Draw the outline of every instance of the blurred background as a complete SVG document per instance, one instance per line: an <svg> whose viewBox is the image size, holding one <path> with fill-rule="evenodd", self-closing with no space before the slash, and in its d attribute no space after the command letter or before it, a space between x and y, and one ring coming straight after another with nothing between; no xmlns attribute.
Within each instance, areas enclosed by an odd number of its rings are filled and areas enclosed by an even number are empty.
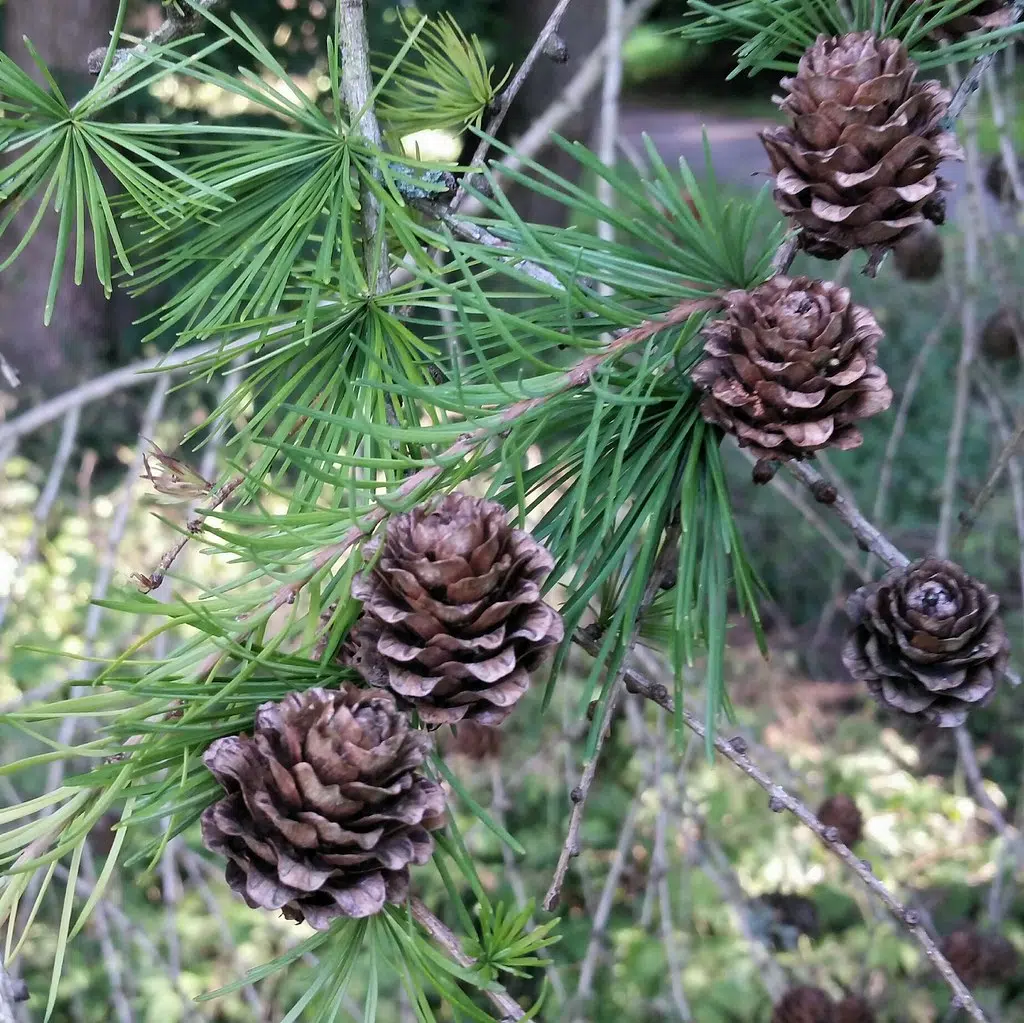
<svg viewBox="0 0 1024 1023"><path fill-rule="evenodd" d="M548 969L510 989L537 994L546 977L553 1000L543 1019L767 1021L780 985L799 982L866 994L879 1020L925 1022L956 1019L919 955L792 819L769 812L759 788L693 749L680 761L656 719L627 701L616 720L583 829L584 852L569 875L561 934ZM180 374L140 375L172 347L144 318L173 292L173 283L138 300L118 291L108 301L94 281L62 288L50 328L41 321L56 233L44 226L0 280L0 352L21 378L17 388L0 374L0 710L88 678L93 660L124 649L143 624L94 605L155 565L189 512L186 504L160 505L142 470L147 441L193 462L205 478L216 477L223 455L218 437L198 435L199 454L178 446L238 379L184 382ZM857 852L946 937L971 925L1006 938L1001 965L975 978L994 1020L1024 1020L1024 978L1014 950L1024 948L1024 902L1014 884L1022 865L969 793L950 736L896 726L845 681L839 657L845 595L878 567L793 484L751 488L748 462L729 445L736 508L751 556L765 578L770 660L764 661L742 619L734 623L726 676L741 731L766 768L813 807L838 793L852 797L865 820ZM850 259L811 272L840 275L886 329L884 364L897 395L892 409L870 425L863 448L821 461L821 469L911 556L927 552L934 538L966 302L981 332L974 364L957 507L969 507L1024 415L1020 370L1020 211L1007 167L1022 136L1020 75L1010 50L971 118L979 159L954 169L949 222L898 251L872 283ZM53 1019L75 1021L281 1020L303 986L302 967L208 1003L192 1000L301 941L297 928L232 900L195 836L181 836L154 874L120 877L85 937L72 945ZM765 185L767 162L755 132L775 120L773 75L726 80L731 47L698 48L679 40L684 0L632 0L618 156L624 174L644 174L643 135L648 134L668 164L685 158L703 178L705 134L722 189L744 195ZM493 807L527 851L516 858L471 818L464 822L487 887L519 902L542 895L558 857L583 728L575 718L580 686L571 661L552 710L542 717L536 699L503 730L500 746L467 738L452 762L480 801ZM568 61L541 61L506 120L501 136L513 144L556 107L559 133L589 143L594 136L603 64L590 56L605 34L603 2L575 0L562 26ZM87 90L86 55L106 43L117 0L5 0L0 6L2 50L27 68L26 35L72 96ZM1012 639L1019 645L1024 617L1024 470L1015 455L957 556L1000 595ZM333 16L332 0L251 0L235 5L312 97L326 92L324 40ZM477 33L499 75L520 61L551 11L551 0L427 0L399 5L423 13L450 12L467 33ZM1006 686L996 702L971 720L989 796L1009 820L1021 821L1024 717L1019 695ZM167 82L125 102L127 116L141 121L202 118L243 125L256 116L229 96ZM24 1019L41 1019L59 904L53 896L18 965L33 995ZM372 0L372 45L383 66L401 41L396 5ZM175 566L185 590L236 570L195 547ZM427 157L466 159L475 139L425 131L404 141ZM534 193L511 196L525 220L561 224L565 211ZM130 7L129 32L145 36L165 17L162 3L139 1ZM416 1018L396 992L378 1010L382 1022ZM966 253L981 262L980 286L968 293L963 286ZM540 146L533 156L570 176L578 167ZM4 760L14 760L27 739L4 729ZM93 838L95 857L112 840L108 822ZM0 772L0 800L19 796ZM1 243L4 258L19 235L16 224ZM243 55L226 49L216 59L237 64ZM659 671L655 639L644 657Z"/></svg>

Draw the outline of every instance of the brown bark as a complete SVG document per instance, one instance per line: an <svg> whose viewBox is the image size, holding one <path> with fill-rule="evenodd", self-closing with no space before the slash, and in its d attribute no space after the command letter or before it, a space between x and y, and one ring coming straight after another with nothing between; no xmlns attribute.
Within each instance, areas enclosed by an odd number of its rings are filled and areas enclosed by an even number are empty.
<svg viewBox="0 0 1024 1023"><path fill-rule="evenodd" d="M73 285L73 257L66 262L64 277L49 328L43 325L43 313L56 244L57 218L52 212L45 217L32 241L13 264L0 277L0 350L19 373L23 382L16 395L19 409L46 395L52 395L86 377L95 369L101 351L111 338L111 309L91 266L92 238L86 239L87 263L82 287ZM91 80L84 67L89 50L107 44L117 9L117 0L7 0L4 16L3 51L37 79L41 78L22 40L28 37L70 101L87 91ZM0 254L6 256L22 237L38 206L31 201L14 220L0 243Z"/></svg>

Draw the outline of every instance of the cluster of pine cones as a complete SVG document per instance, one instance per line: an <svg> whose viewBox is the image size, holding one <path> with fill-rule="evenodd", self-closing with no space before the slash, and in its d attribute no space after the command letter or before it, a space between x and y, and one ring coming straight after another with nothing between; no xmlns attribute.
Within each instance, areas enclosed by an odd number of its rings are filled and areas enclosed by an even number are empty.
<svg viewBox="0 0 1024 1023"><path fill-rule="evenodd" d="M782 81L787 97L779 101L792 123L761 133L775 176L775 202L798 228L801 247L815 256L832 260L854 249L885 251L944 218L943 181L936 173L942 159L961 156L955 137L943 127L951 95L936 81L917 81L917 69L900 41L862 32L834 38L819 37L801 59L797 76ZM757 457L754 481L767 483L779 462L806 459L827 448L850 449L863 443L858 423L888 408L893 394L877 361L882 332L870 309L853 304L849 290L829 281L778 276L751 290L728 292L723 316L705 328L703 358L692 372L693 382L705 392L701 407L705 420L732 434ZM843 653L844 663L882 705L944 728L962 725L970 708L990 700L1008 659L1008 639L998 615L998 598L948 560L923 559L855 592L847 604L854 627ZM942 27L946 35L995 26L1006 14L1006 4L979 4L974 13Z"/></svg>
<svg viewBox="0 0 1024 1023"><path fill-rule="evenodd" d="M428 732L415 727L409 712L415 712L421 725L462 724L460 738L483 757L495 748L495 729L527 689L529 674L563 637L562 618L541 597L541 587L554 565L550 554L527 533L509 526L505 509L496 503L456 493L391 519L383 543L366 545L368 570L353 583L352 592L365 607L343 650L342 661L360 672L370 688L310 689L259 708L252 734L218 739L207 750L203 760L227 794L202 814L203 843L227 859L226 881L251 907L281 911L287 918L326 930L337 917L366 917L406 898L410 866L426 863L434 849L430 833L445 822L445 800L441 786L420 771L432 743Z"/></svg>

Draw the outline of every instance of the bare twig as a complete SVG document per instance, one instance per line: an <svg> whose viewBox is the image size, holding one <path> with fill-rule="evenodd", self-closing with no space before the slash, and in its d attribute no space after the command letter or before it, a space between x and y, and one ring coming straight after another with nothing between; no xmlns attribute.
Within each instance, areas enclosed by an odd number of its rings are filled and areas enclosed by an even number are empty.
<svg viewBox="0 0 1024 1023"><path fill-rule="evenodd" d="M967 784L971 791L973 799L983 810L996 831L1014 847L1015 854L1019 858L1024 849L1021 836L1006 820L987 792L971 736L964 725L955 729L955 735L960 762Z"/></svg>
<svg viewBox="0 0 1024 1023"><path fill-rule="evenodd" d="M585 763L578 784L569 792L572 806L567 834L562 847L553 877L542 904L545 910L551 912L558 904L570 863L580 852L579 834L587 799L595 777L609 723L620 698L623 675L621 669L614 679L599 722L596 741L592 755Z"/></svg>
<svg viewBox="0 0 1024 1023"><path fill-rule="evenodd" d="M970 533L980 513L991 499L1002 474L1014 457L1024 436L1024 418L1005 442L993 464L988 477L976 497L970 508L960 514L960 527L953 542L953 546L959 548Z"/></svg>
<svg viewBox="0 0 1024 1023"><path fill-rule="evenodd" d="M919 914L905 907L871 871L869 865L862 861L845 845L833 837L832 833L806 805L775 782L749 758L744 744L738 748L720 736L713 736L714 748L762 788L770 797L770 807L777 812L788 811L815 834L826 848L846 865L863 883L876 899L881 902L901 926L917 943L963 1007L977 1023L987 1023L987 1018L967 988L956 974L922 923ZM679 713L685 726L702 739L707 735L704 725L685 707L677 709L665 684L652 681L635 669L627 668L623 673L627 690L651 700L670 713ZM572 637L582 648L595 655L600 647L582 630L577 630Z"/></svg>
<svg viewBox="0 0 1024 1023"><path fill-rule="evenodd" d="M935 544L936 555L941 558L949 557L954 520L954 511L959 475L960 460L967 417L971 369L978 339L977 296L979 277L978 250L979 246L978 169L980 159L976 119L973 115L967 121L966 143L967 161L965 204L967 209L964 226L964 285L961 306L962 337L944 477L942 482L939 521Z"/></svg>
<svg viewBox="0 0 1024 1023"><path fill-rule="evenodd" d="M120 71L134 60L144 56L152 46L166 46L195 32L202 26L204 20L201 13L188 9L182 14L177 4L164 5L168 15L160 26L134 46L116 49L106 70L109 75ZM90 74L99 74L106 62L109 47L99 47L88 54L87 67ZM195 0L201 11L213 11L224 4L227 0ZM112 95L118 90L111 85L108 89Z"/></svg>
<svg viewBox="0 0 1024 1023"><path fill-rule="evenodd" d="M141 591L150 592L160 587L164 580L165 575L187 544L202 531L207 516L223 504L245 482L245 476L238 473L212 494L208 502L188 518L183 535L179 539L161 558L157 567L151 575L147 576L136 574L135 578Z"/></svg>
<svg viewBox="0 0 1024 1023"><path fill-rule="evenodd" d="M0 963L0 1023L17 1023L18 1019L17 1003L26 1001L30 995L23 981L12 978Z"/></svg>
<svg viewBox="0 0 1024 1023"><path fill-rule="evenodd" d="M776 251L772 261L771 268L774 275L783 275L787 274L799 249L800 241L798 232L791 232L784 240Z"/></svg>
<svg viewBox="0 0 1024 1023"><path fill-rule="evenodd" d="M622 57L624 0L606 0L605 68L598 131L598 157L607 166L613 166L615 161L616 143L619 133L620 96L623 73L623 61ZM613 207L615 203L615 190L611 182L601 176L597 183L597 200L606 206ZM599 236L608 243L614 240L614 226L602 219L597 225Z"/></svg>
<svg viewBox="0 0 1024 1023"><path fill-rule="evenodd" d="M584 1007L591 996L593 983L616 893L632 845L643 794L652 779L647 775L638 786L621 826L613 859L605 879L593 918L590 937L582 962L574 1002L579 1007Z"/></svg>
<svg viewBox="0 0 1024 1023"><path fill-rule="evenodd" d="M80 409L74 406L65 415L57 448L44 486L33 512L33 521L30 533L23 546L11 577L11 591L0 598L0 625L3 624L13 592L14 584L23 570L34 562L40 535L44 530L73 449L79 425Z"/></svg>
<svg viewBox="0 0 1024 1023"><path fill-rule="evenodd" d="M847 525L863 548L875 554L889 567L904 567L910 560L873 525L868 521L853 503L840 495L829 505L837 516ZM810 489L819 487L826 482L821 474L806 462L795 461L786 464L790 472Z"/></svg>
<svg viewBox="0 0 1024 1023"><path fill-rule="evenodd" d="M466 177L483 167L490 147L490 140L495 137L502 124L509 109L544 50L549 40L557 31L571 0L559 0L527 55L511 80L496 100L496 109L486 128L486 137L481 139L472 158ZM449 207L453 213L459 209L467 194L464 188L464 178Z"/></svg>
<svg viewBox="0 0 1024 1023"><path fill-rule="evenodd" d="M382 137L371 99L373 87L369 56L369 43L365 17L365 0L340 0L341 93L351 121L357 124L364 138L377 149L382 148ZM380 215L380 204L374 190L364 181L360 191L363 232L363 261L368 283L372 280L375 294L385 294L391 287L387 241Z"/></svg>
<svg viewBox="0 0 1024 1023"><path fill-rule="evenodd" d="M413 917L456 963L466 969L470 969L475 965L475 961L463 951L456 935L417 897L412 897L408 903ZM501 1023L523 1019L526 1014L517 1002L501 986L494 986L483 990L494 1006L503 1014Z"/></svg>
<svg viewBox="0 0 1024 1023"><path fill-rule="evenodd" d="M996 50L979 56L975 61L964 78L957 87L953 95L943 124L948 131L963 112L974 93L977 91L996 58ZM1024 11L1024 0L1015 0L1011 10L1011 23L1017 22Z"/></svg>
<svg viewBox="0 0 1024 1023"><path fill-rule="evenodd" d="M953 302L950 302L933 328L922 343L913 362L899 402L883 458L878 485L872 510L872 518L876 521L884 521L888 497L897 453L905 431L911 406L929 357L945 330L953 314Z"/></svg>

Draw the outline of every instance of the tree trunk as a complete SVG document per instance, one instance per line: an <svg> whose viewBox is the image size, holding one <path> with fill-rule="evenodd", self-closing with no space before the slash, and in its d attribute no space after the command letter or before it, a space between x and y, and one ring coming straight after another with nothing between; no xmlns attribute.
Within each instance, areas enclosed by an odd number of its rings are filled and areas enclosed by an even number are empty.
<svg viewBox="0 0 1024 1023"><path fill-rule="evenodd" d="M506 119L503 136L512 143L556 100L605 33L604 3L599 0L579 0L569 5L559 33L568 46L569 60L564 64L558 64L544 57L540 59L527 79ZM520 61L541 31L555 5L555 0L510 0L506 18L520 35L523 45ZM556 201L518 187L510 190L510 197L519 214L528 222L563 226L567 220L566 208ZM568 120L559 133L566 138L592 145L600 102L600 89L593 91L581 110ZM578 162L558 147L549 145L536 159L568 180L578 181L581 175Z"/></svg>
<svg viewBox="0 0 1024 1023"><path fill-rule="evenodd" d="M50 327L44 327L42 318L56 244L57 218L51 211L43 220L29 245L0 277L0 350L21 376L22 384L15 395L20 409L40 397L52 395L88 376L96 367L102 349L111 337L111 310L88 259L83 284L76 288L72 278L73 259L68 259ZM86 70L86 57L93 48L107 44L117 9L117 0L7 0L4 13L3 50L38 81L41 77L24 46L24 36L32 42L70 102L88 90L91 80ZM38 206L31 201L16 217L0 241L0 255L6 256L23 236ZM85 245L91 257L92 237Z"/></svg>

